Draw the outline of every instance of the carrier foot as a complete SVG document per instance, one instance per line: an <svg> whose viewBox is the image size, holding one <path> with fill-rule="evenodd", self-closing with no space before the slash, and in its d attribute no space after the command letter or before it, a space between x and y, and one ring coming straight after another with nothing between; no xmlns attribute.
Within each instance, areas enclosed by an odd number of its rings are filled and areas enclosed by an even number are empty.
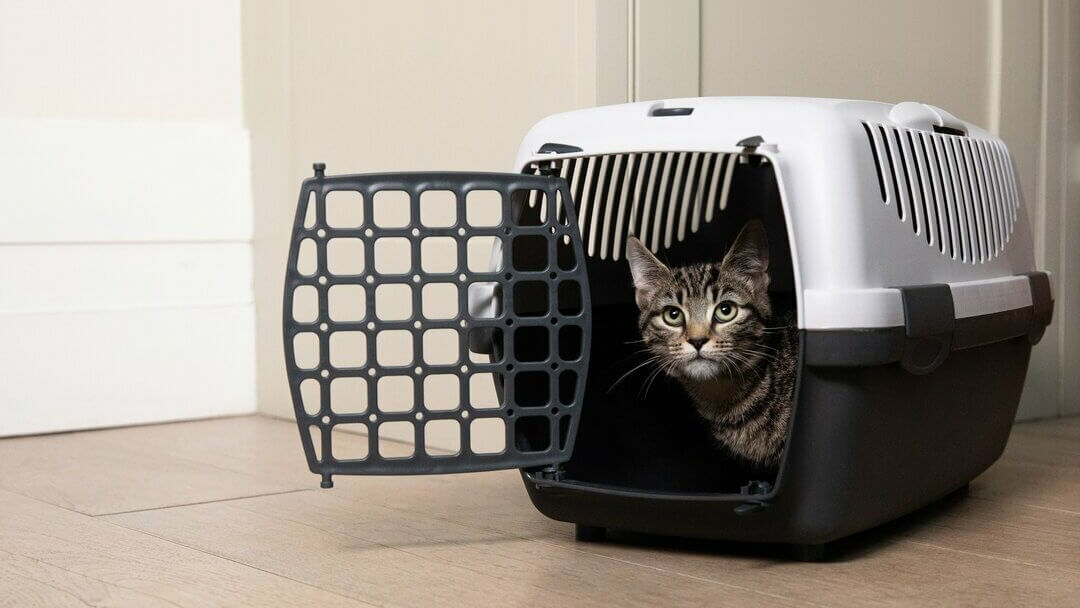
<svg viewBox="0 0 1080 608"><path fill-rule="evenodd" d="M792 559L805 562L816 562L824 559L826 551L826 544L792 544L789 549L789 553Z"/></svg>
<svg viewBox="0 0 1080 608"><path fill-rule="evenodd" d="M603 542L606 538L606 529L602 527L580 524L576 524L575 535L577 541L588 542Z"/></svg>

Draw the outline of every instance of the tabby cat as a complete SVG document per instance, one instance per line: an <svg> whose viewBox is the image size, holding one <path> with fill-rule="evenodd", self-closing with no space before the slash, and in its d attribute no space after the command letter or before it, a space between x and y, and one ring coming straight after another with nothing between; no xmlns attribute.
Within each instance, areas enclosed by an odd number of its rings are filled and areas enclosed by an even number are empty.
<svg viewBox="0 0 1080 608"><path fill-rule="evenodd" d="M779 462L791 413L798 357L797 333L790 318L775 319L768 292L768 244L763 224L757 219L746 224L721 262L668 268L636 238L629 238L626 254L632 273L640 315L639 326L644 343L656 363L685 388L700 415L707 421L716 440L735 454L758 466L775 467Z"/></svg>

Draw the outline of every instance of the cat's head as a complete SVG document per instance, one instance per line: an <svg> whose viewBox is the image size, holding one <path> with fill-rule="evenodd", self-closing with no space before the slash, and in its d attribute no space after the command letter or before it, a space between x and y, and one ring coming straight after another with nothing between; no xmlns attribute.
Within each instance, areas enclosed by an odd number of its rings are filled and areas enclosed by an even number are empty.
<svg viewBox="0 0 1080 608"><path fill-rule="evenodd" d="M744 226L721 262L668 268L636 238L630 237L625 253L631 268L640 315L639 324L644 343L663 370L672 376L691 379L705 379L723 377L746 377L762 359L771 356L762 342L772 315L768 292L768 245L765 230L761 222L754 220Z"/></svg>

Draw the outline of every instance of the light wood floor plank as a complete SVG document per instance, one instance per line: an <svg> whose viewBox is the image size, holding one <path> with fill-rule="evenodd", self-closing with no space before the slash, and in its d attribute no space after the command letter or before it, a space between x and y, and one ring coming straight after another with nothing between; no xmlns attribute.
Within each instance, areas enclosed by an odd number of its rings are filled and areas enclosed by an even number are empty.
<svg viewBox="0 0 1080 608"><path fill-rule="evenodd" d="M744 605L785 606L806 605L773 592L750 589L737 584L676 576L650 567L636 566L597 556L570 546L563 547L432 517L428 511L394 510L334 492L313 491L110 516L107 520L333 591L380 605L407 606L535 606L572 605L593 606ZM453 496L425 495L423 501L453 501ZM427 480L396 480L409 485ZM219 526L222 521L232 522L226 530Z"/></svg>
<svg viewBox="0 0 1080 608"><path fill-rule="evenodd" d="M1009 461L1042 464L1080 470L1080 427L1072 425L1069 418L1064 423L1057 421L1044 421L1019 424L1015 426L1002 459Z"/></svg>
<svg viewBox="0 0 1080 608"><path fill-rule="evenodd" d="M16 597L41 593L43 585L62 589L75 585L78 579L90 579L89 583L80 587L79 595L102 593L113 588L125 589L122 600L149 597L160 603L181 606L288 606L310 604L325 606L358 606L359 602L278 576L83 515L0 490L0 547L4 553L15 555L19 559L6 562L3 571L7 572L28 567L28 560L45 564L25 580L8 580L0 591L0 597ZM69 572L59 585L57 571ZM48 595L37 605L50 605Z"/></svg>
<svg viewBox="0 0 1080 608"><path fill-rule="evenodd" d="M42 562L0 550L0 608L34 606L64 607L69 606L107 606L149 608L175 605L163 599L151 596L85 576Z"/></svg>
<svg viewBox="0 0 1080 608"><path fill-rule="evenodd" d="M623 536L631 542L584 544L573 541L572 526L546 521L529 507L523 489L513 488L516 475L488 474L467 484L468 491L455 491L450 477L437 493L441 499L425 501L422 489L394 479L360 480L356 483L340 484L338 489L357 500L375 502L399 513L417 509L429 516L512 534L516 530L536 540L687 576L704 578L722 584L737 584L815 603L845 605L901 602L916 605L954 605L957 597L970 597L976 606L1003 597L1031 603L1051 605L1071 596L1075 591L1074 574L1022 563L1038 553L1041 542L1062 529L1051 528L1040 538L1025 539L1023 527L1010 531L992 556L992 528L972 521L971 538L948 528L950 520L937 518L936 528L917 518L840 544L840 563L804 564L777 559L784 554L762 548L728 544ZM1053 565L1066 564L1076 553L1069 544L1080 529L1080 520L1067 529L1070 537L1054 542ZM1015 557L1000 558L1019 546L1023 551ZM1006 527L1017 524L998 518L997 525ZM387 485L397 481L392 492Z"/></svg>
<svg viewBox="0 0 1080 608"><path fill-rule="evenodd" d="M1065 511L1080 515L1080 468L1075 468L1018 461L1006 456L981 476L972 482L970 488L972 496L1013 503L1024 504L1038 508Z"/></svg>
<svg viewBox="0 0 1080 608"><path fill-rule="evenodd" d="M1080 419L1018 424L1002 459L972 483L969 496L953 498L903 520L837 544L836 561L819 564L792 563L761 547L616 534L612 543L586 544L573 541L573 525L547 520L531 506L517 471L428 477L337 477L335 490L315 490L319 478L307 471L292 422L249 417L0 441L0 489L0 532L0 603L17 597L17 605L103 603L120 605L315 604L416 606L469 605L673 605L681 603L724 605L1070 605L1076 601L1080 563ZM31 500L24 495L92 514L123 513L92 518Z"/></svg>
<svg viewBox="0 0 1080 608"><path fill-rule="evenodd" d="M299 467L302 463L296 437L287 443L282 435L278 445L253 449L251 435L262 436L260 418L248 417L233 419L16 438L0 440L0 488L87 514L102 514L281 492L309 487L298 472L290 474L284 456L276 464L282 472L272 476L268 468L247 467L258 474L237 471L244 466L226 467L234 456L257 460L259 454L281 454L291 448ZM223 444L234 444L232 453L224 451ZM266 420L283 431L285 425Z"/></svg>

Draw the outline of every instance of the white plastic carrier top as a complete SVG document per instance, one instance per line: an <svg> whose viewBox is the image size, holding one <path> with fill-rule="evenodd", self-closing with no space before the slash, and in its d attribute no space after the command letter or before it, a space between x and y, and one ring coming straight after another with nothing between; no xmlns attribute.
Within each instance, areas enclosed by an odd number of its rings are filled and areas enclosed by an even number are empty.
<svg viewBox="0 0 1080 608"><path fill-rule="evenodd" d="M608 106L553 115L538 122L523 139L514 168L521 171L534 161L571 157L646 152L748 152L738 143L757 135L764 141L753 150L773 163L791 242L798 303L799 327L807 329L879 328L904 326L904 311L898 287L949 283L958 319L1027 307L1033 303L1028 279L1020 274L1035 270L1030 229L1012 159L1001 139L936 107L914 102L896 104L832 99L768 97L721 97L676 99ZM540 152L550 142L581 148L572 152Z"/></svg>

